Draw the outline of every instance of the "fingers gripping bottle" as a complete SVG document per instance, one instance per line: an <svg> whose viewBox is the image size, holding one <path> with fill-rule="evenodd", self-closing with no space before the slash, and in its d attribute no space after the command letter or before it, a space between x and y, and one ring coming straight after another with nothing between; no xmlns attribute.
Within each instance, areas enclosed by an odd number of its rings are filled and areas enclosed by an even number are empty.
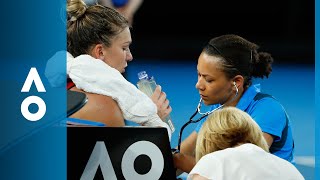
<svg viewBox="0 0 320 180"><path fill-rule="evenodd" d="M138 73L139 82L138 80L137 85L137 86L139 90L140 90L148 96L151 97L153 93L156 88L157 85L155 81L153 76L151 77L150 78L146 72L147 71L142 71ZM172 132L172 134L175 130L174 126L171 119L170 114L165 118L165 121L169 126Z"/></svg>

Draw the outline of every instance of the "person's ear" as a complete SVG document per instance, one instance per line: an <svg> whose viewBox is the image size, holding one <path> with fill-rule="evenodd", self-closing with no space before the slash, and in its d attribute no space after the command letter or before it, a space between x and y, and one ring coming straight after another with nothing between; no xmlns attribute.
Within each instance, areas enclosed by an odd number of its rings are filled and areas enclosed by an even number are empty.
<svg viewBox="0 0 320 180"><path fill-rule="evenodd" d="M104 58L103 45L101 44L97 44L93 47L92 51L92 55L94 58L104 60Z"/></svg>
<svg viewBox="0 0 320 180"><path fill-rule="evenodd" d="M243 76L239 75L236 75L233 79L233 83L232 81L233 86L235 86L239 89L241 87L243 87L244 81L244 80Z"/></svg>

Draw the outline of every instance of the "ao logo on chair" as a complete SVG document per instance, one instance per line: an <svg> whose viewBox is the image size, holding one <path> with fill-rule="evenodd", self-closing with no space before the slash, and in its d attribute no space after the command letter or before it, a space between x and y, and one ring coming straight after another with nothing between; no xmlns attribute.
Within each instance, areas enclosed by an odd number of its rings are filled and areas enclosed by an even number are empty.
<svg viewBox="0 0 320 180"><path fill-rule="evenodd" d="M123 176L127 180L146 180L159 179L163 172L164 165L164 161L163 154L157 146L151 142L147 141L138 141L129 146L123 155L121 163L121 168ZM80 180L93 180L95 176L97 170L99 166L100 166L104 179L113 180L117 180L117 177L104 141L97 141L85 168L81 176ZM134 167L134 160L140 155L147 155L151 160L151 166L150 171L145 174L141 174L137 173Z"/></svg>

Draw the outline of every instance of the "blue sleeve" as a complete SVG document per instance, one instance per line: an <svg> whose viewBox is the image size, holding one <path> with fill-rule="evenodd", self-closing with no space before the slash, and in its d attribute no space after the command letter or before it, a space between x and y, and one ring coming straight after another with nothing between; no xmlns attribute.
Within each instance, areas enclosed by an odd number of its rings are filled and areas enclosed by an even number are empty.
<svg viewBox="0 0 320 180"><path fill-rule="evenodd" d="M107 126L104 123L93 121L81 119L75 118L67 118L67 124L70 125L85 126Z"/></svg>
<svg viewBox="0 0 320 180"><path fill-rule="evenodd" d="M272 98L264 98L258 101L257 101L253 108L252 107L251 112L248 112L251 116L257 123L260 127L262 131L269 134L274 136L276 140L280 139L284 128L286 123L286 114L284 109L280 103L276 100Z"/></svg>

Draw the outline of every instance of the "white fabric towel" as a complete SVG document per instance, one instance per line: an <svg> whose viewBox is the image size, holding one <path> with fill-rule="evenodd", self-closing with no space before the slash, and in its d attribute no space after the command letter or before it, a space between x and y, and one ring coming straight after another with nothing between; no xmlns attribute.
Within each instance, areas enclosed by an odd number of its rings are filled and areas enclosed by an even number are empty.
<svg viewBox="0 0 320 180"><path fill-rule="evenodd" d="M113 98L118 104L122 112L125 119L139 124L145 126L159 126L167 128L170 139L171 137L171 131L169 127L166 123L161 120L157 114L157 107L148 96L143 93L135 86L126 80L119 71L111 67L99 59L96 59L89 55L81 55L75 58L69 53L67 55L67 74L72 80L75 84L77 88L81 89L87 92L99 94L109 96Z"/></svg>

